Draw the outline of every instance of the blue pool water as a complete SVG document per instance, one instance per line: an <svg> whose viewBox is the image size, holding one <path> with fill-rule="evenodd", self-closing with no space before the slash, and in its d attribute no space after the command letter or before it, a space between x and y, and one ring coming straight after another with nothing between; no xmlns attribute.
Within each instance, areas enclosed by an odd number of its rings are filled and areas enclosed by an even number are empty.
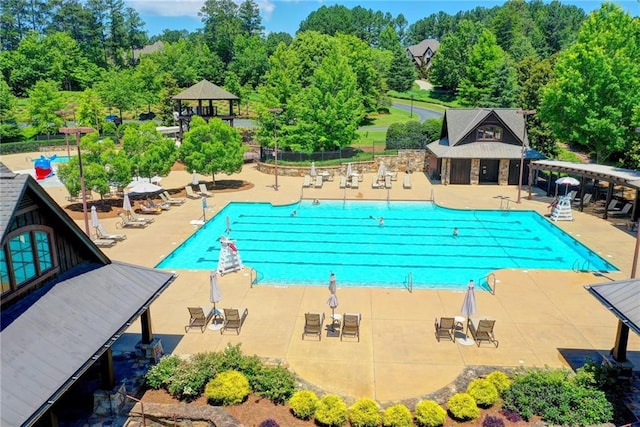
<svg viewBox="0 0 640 427"><path fill-rule="evenodd" d="M51 162L54 163L66 163L70 160L69 156L58 156ZM38 159L34 159L33 162L36 163L34 162Z"/></svg>
<svg viewBox="0 0 640 427"><path fill-rule="evenodd" d="M411 272L414 288L464 289L471 278L484 287L486 275L495 270L507 268L571 270L575 265L592 270L613 271L618 269L535 212L457 210L439 207L428 202L336 201L323 201L317 206L310 201L303 201L298 204L278 207L262 203L231 203L156 266L165 269L213 270L217 268L220 249L219 237L226 234L228 216L230 224L229 238L235 240L243 263L258 271L258 283L289 285L327 285L330 270L335 273L340 286L378 287L404 287ZM384 226L379 222L371 217L384 217ZM458 228L459 236L453 236L453 228Z"/></svg>

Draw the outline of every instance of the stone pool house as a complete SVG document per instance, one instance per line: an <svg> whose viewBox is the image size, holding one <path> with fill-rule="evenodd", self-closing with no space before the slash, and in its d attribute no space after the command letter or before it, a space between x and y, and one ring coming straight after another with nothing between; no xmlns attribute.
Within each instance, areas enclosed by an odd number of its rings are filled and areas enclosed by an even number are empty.
<svg viewBox="0 0 640 427"><path fill-rule="evenodd" d="M523 185L528 184L529 170L529 163L533 160L545 159L544 155L530 147L526 130L525 116L516 109L486 108L474 108L470 109L447 109L444 116L440 139L427 144L427 171L432 179L438 179L444 184L484 184L517 185L519 181L521 158L524 155Z"/></svg>
<svg viewBox="0 0 640 427"><path fill-rule="evenodd" d="M0 269L2 290L0 296L0 371L2 376L0 396L0 426L55 426L71 412L81 408L90 412L106 401L109 406L123 402L126 391L115 374L111 346L138 317L143 328L139 345L141 356L155 357L161 349L160 341L153 337L149 306L176 278L170 273L110 260L30 175L14 173L0 162Z"/></svg>

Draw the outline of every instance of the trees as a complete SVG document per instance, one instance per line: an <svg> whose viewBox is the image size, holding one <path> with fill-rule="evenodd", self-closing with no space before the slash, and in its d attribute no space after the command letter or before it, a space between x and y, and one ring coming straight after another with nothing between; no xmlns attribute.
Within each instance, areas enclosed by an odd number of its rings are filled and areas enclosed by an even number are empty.
<svg viewBox="0 0 640 427"><path fill-rule="evenodd" d="M57 132L58 128L62 125L62 121L56 112L62 109L64 105L56 83L52 81L38 81L32 90L29 91L29 104L28 109L31 123L37 128L39 132L49 135Z"/></svg>
<svg viewBox="0 0 640 427"><path fill-rule="evenodd" d="M202 174L211 174L215 184L215 174L221 172L232 174L240 171L244 162L242 139L238 131L234 128L216 118L212 119L207 124L202 118L195 116L191 122L189 131L184 134L184 138L180 148L180 155L187 169L196 170Z"/></svg>
<svg viewBox="0 0 640 427"><path fill-rule="evenodd" d="M637 59L640 55L640 21L631 17L618 6L604 3L599 10L591 13L580 29L576 42L564 51L560 52L554 69L555 77L543 90L543 101L539 112L544 121L548 122L558 138L565 142L582 146L594 154L598 163L602 163L616 153L621 154L628 142L635 138L634 129L638 124L633 119L634 110L640 105L640 64Z"/></svg>
<svg viewBox="0 0 640 427"><path fill-rule="evenodd" d="M128 124L123 135L123 143L122 148L131 162L132 167L139 175L150 178L155 175L167 175L175 162L177 156L177 152L174 141L165 137L156 130L155 123L148 122L140 125L136 124Z"/></svg>
<svg viewBox="0 0 640 427"><path fill-rule="evenodd" d="M389 89L403 92L410 89L417 77L417 73L413 62L398 43L393 52L393 57L386 78Z"/></svg>

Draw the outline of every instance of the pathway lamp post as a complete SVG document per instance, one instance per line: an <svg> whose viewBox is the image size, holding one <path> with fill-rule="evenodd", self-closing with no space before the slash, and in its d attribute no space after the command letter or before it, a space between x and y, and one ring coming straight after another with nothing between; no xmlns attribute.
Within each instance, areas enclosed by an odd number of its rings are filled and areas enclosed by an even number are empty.
<svg viewBox="0 0 640 427"><path fill-rule="evenodd" d="M277 128L277 118L278 114L282 113L283 109L281 108L270 108L268 111L272 113L274 117L274 169L275 179L274 190L278 192L278 151Z"/></svg>
<svg viewBox="0 0 640 427"><path fill-rule="evenodd" d="M515 111L517 112L515 113L523 115L523 133L521 154L519 174L518 188L517 199L516 203L521 204L521 194L523 177L524 165L525 153L526 149L525 145L525 141L527 133L526 125L527 123L527 116L536 114L537 110L524 110L520 109Z"/></svg>

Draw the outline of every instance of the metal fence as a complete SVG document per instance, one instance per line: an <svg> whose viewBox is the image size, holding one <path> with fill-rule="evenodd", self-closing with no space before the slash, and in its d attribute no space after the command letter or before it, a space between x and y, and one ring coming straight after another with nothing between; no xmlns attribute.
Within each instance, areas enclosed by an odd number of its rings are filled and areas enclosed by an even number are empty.
<svg viewBox="0 0 640 427"><path fill-rule="evenodd" d="M352 147L347 147L334 151L328 151L308 153L302 152L293 152L281 150L278 150L277 157L279 161L298 162L319 161L341 159L348 159L353 157L360 151ZM260 149L260 162L266 162L272 160L274 157L274 148L262 147Z"/></svg>

